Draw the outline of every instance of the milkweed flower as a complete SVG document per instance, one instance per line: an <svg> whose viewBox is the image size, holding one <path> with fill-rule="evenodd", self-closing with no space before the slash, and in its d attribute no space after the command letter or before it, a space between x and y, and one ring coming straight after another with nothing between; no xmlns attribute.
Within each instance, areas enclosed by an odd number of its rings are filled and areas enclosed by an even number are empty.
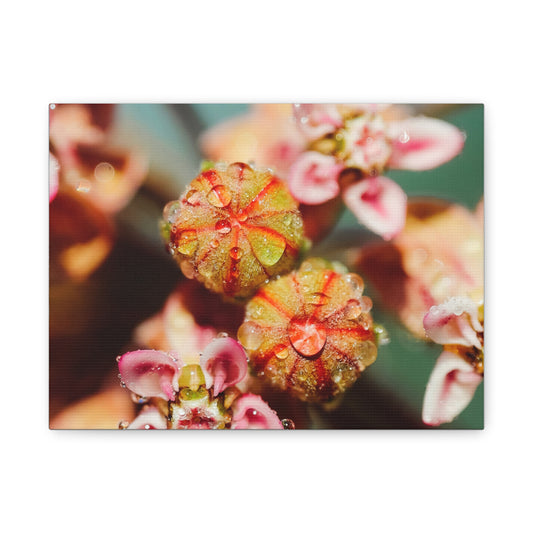
<svg viewBox="0 0 533 533"><path fill-rule="evenodd" d="M451 421L470 403L478 386L483 379L484 365L484 349L483 302L477 303L468 298L454 297L448 299L442 304L432 307L424 318L424 327L429 338L435 342L444 345L444 350L437 360L428 382L424 399L422 417L424 423L434 426Z"/></svg>
<svg viewBox="0 0 533 533"><path fill-rule="evenodd" d="M195 361L186 363L174 352L169 353L157 350L139 350L126 353L118 358L120 382L134 394L137 402L144 405L132 424L121 422L120 428L145 429L283 429L283 424L276 414L258 395L242 392L235 386L247 376L247 359L243 347L230 337L221 336L216 338L209 343Z"/></svg>
<svg viewBox="0 0 533 533"><path fill-rule="evenodd" d="M422 116L390 120L384 118L384 105L331 105L295 104L294 113L302 133L308 141L306 150L292 163L287 178L292 195L302 204L319 205L341 195L346 205L364 226L388 241L402 230L405 220L407 196L398 184L382 174L388 168L421 171L436 167L448 161L461 152L464 142L463 134L454 126L441 120Z"/></svg>

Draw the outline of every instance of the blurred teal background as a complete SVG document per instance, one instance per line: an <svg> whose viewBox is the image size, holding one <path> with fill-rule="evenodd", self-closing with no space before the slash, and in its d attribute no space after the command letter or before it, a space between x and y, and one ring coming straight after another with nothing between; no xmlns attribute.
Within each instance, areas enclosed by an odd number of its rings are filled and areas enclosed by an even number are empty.
<svg viewBox="0 0 533 533"><path fill-rule="evenodd" d="M77 338L51 339L50 356L50 417L70 403L99 389L101 380L97 377L114 372L115 357L130 340L133 327L157 311L182 274L166 254L158 232L158 219L166 202L177 198L187 183L196 176L203 157L197 141L200 134L211 126L248 111L249 106L242 104L123 104L116 106L113 139L119 145L138 149L148 155L150 162L148 179L133 200L118 215L118 242L111 256L89 283L103 286L100 321ZM421 410L426 383L442 347L416 339L391 316L375 307L374 318L388 329L391 342L380 348L378 357L346 395L340 408L330 413L316 407L308 410L314 428L405 428L422 429ZM466 136L464 150L458 157L436 169L423 172L389 171L385 174L395 179L410 196L432 196L453 201L473 209L483 196L483 105L429 105L413 105L418 112L443 119L459 127ZM320 250L334 249L352 233L352 242L368 239L369 235L346 209L334 230L320 246ZM479 386L471 405L454 421L439 428L483 429L483 386ZM67 357L74 349L81 353L81 366L88 365L93 371L80 380L83 370L71 369L79 383L75 389L64 378Z"/></svg>

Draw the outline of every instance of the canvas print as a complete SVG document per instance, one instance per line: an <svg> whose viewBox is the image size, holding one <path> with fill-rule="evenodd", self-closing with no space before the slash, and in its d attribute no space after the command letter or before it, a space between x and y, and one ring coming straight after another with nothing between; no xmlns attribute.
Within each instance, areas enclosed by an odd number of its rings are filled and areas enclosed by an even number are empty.
<svg viewBox="0 0 533 533"><path fill-rule="evenodd" d="M52 103L49 112L49 428L53 429L483 429L484 323L483 104L266 103L262 104L115 104Z"/></svg>

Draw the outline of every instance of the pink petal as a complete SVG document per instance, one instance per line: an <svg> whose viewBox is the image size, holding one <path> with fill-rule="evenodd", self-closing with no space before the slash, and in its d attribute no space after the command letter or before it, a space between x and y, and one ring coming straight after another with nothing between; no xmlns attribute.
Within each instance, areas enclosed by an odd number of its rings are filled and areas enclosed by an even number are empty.
<svg viewBox="0 0 533 533"><path fill-rule="evenodd" d="M57 159L50 153L49 156L49 202L51 202L55 197L57 193L59 184L59 164Z"/></svg>
<svg viewBox="0 0 533 533"><path fill-rule="evenodd" d="M308 140L315 140L335 131L343 125L343 120L335 104L293 104L293 111L300 131L305 135Z"/></svg>
<svg viewBox="0 0 533 533"><path fill-rule="evenodd" d="M389 123L388 134L392 142L393 151L388 164L392 168L412 170L425 170L437 167L450 160L460 153L464 144L464 137L460 130L451 124L438 119L426 117L417 117Z"/></svg>
<svg viewBox="0 0 533 533"><path fill-rule="evenodd" d="M210 388L212 377L213 392L215 397L228 387L236 384L241 381L246 377L248 368L246 355L244 350L240 343L229 337L217 338L210 342L203 351L200 359L200 363L206 375L206 384Z"/></svg>
<svg viewBox="0 0 533 533"><path fill-rule="evenodd" d="M457 415L463 411L473 398L476 388L483 379L467 362L460 357L452 353L444 351L437 360L427 385L424 399L422 417L424 423L433 426L452 421Z"/></svg>
<svg viewBox="0 0 533 533"><path fill-rule="evenodd" d="M136 418L128 425L127 429L167 429L167 420L156 407L149 407L142 410Z"/></svg>
<svg viewBox="0 0 533 533"><path fill-rule="evenodd" d="M478 319L478 310L477 306L471 299L464 297L453 297L439 305L431 307L428 313L424 316L423 323L427 336L436 343L467 346L474 346L479 349L483 348L476 333L484 330Z"/></svg>
<svg viewBox="0 0 533 533"><path fill-rule="evenodd" d="M179 359L164 352L155 350L139 350L123 354L119 361L119 370L122 380L128 388L136 394L143 397L158 397L167 400L175 400L175 391L179 390L178 379L180 374L182 363Z"/></svg>
<svg viewBox="0 0 533 533"><path fill-rule="evenodd" d="M239 397L232 406L233 414L231 429L283 429L282 423L275 412L263 401L261 397L250 393L248 393Z"/></svg>
<svg viewBox="0 0 533 533"><path fill-rule="evenodd" d="M390 179L382 176L368 177L347 187L342 195L347 206L364 225L377 234L382 236L386 240L390 240L402 230L405 223L407 201L407 197L402 188Z"/></svg>
<svg viewBox="0 0 533 533"><path fill-rule="evenodd" d="M302 203L312 205L321 204L335 197L339 194L339 190L338 176L340 172L344 167L343 163L338 163L334 157L321 154L317 152L310 151L302 154L291 167L287 179L290 190L295 199Z"/></svg>

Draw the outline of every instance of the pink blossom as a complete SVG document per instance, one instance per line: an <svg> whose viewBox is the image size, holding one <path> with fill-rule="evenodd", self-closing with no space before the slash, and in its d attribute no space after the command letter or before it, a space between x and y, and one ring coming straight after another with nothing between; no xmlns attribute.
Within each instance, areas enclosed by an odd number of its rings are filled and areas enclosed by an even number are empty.
<svg viewBox="0 0 533 533"><path fill-rule="evenodd" d="M185 429L213 429L236 428L283 428L282 423L272 409L258 396L251 394L244 394L234 386L247 377L247 359L243 347L230 337L222 336L211 341L199 355L197 363L184 364L178 355L157 350L139 350L127 353L118 358L121 382L145 403L136 419L126 427L132 429Z"/></svg>
<svg viewBox="0 0 533 533"><path fill-rule="evenodd" d="M470 402L483 377L483 325L480 319L481 307L469 298L449 298L442 304L432 307L424 318L424 324L428 337L435 342L444 345L445 349L437 360L428 382L424 399L422 419L427 425L439 425L453 420Z"/></svg>
<svg viewBox="0 0 533 533"><path fill-rule="evenodd" d="M387 168L396 168L412 170L424 170L436 167L452 159L463 149L464 137L456 127L441 120L421 116L399 120L385 121L378 107L336 106L308 105L295 105L295 114L303 135L311 140L307 150L292 164L287 178L292 194L301 203L321 203L331 199L334 191L340 189L339 178L341 169L354 169L360 174L355 183L347 186L352 191L343 193L347 206L364 225L387 240L398 234L404 226L406 203L404 194L400 194L381 173ZM315 167L309 164L311 152L317 152L329 158L321 163L320 180ZM368 195L358 193L365 189L360 180L367 180L380 177L382 187L371 186L373 193ZM391 205L397 201L397 207Z"/></svg>
<svg viewBox="0 0 533 533"><path fill-rule="evenodd" d="M254 394L248 393L241 396L235 403L233 410L233 418L231 426L232 429L282 429L283 426L276 413L258 396Z"/></svg>

